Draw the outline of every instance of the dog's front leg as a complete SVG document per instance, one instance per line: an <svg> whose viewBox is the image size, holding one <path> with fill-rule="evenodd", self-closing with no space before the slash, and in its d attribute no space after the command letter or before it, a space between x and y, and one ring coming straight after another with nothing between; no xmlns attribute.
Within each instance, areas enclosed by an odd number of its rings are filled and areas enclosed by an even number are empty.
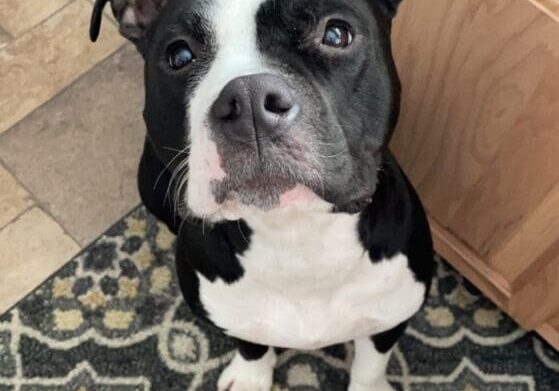
<svg viewBox="0 0 559 391"><path fill-rule="evenodd" d="M394 346L406 328L407 323L402 323L396 327L383 333L367 338L355 340L355 354L354 361L351 368L351 373L349 391L394 391L394 389L389 383L386 378L386 371L389 359Z"/></svg>
<svg viewBox="0 0 559 391"><path fill-rule="evenodd" d="M254 344L238 340L238 350L230 364L225 369L221 375L218 382L218 391L270 391L272 387L274 367L276 363L276 354L273 348Z"/></svg>

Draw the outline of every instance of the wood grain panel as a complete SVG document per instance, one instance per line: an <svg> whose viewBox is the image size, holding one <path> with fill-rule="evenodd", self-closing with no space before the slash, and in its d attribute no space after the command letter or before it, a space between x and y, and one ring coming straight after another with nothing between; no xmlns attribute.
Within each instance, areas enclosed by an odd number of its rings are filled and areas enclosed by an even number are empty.
<svg viewBox="0 0 559 391"><path fill-rule="evenodd" d="M535 331L542 336L546 341L558 351L559 351L559 323L556 327L548 323L545 323Z"/></svg>
<svg viewBox="0 0 559 391"><path fill-rule="evenodd" d="M559 210L559 183L554 188L538 207L530 213L519 228L502 249L495 251L495 256L489 261L506 280L511 282L512 289L516 290L527 284L536 273L555 259L554 255L559 253Z"/></svg>
<svg viewBox="0 0 559 391"><path fill-rule="evenodd" d="M559 278L559 252L555 252L554 257L554 262L549 263L537 273L537 275L530 279L530 283L514 294L510 301L508 308L509 313L524 327L528 329L536 329L546 322L551 320L555 314L559 313Z"/></svg>
<svg viewBox="0 0 559 391"><path fill-rule="evenodd" d="M531 213L545 198L559 179L556 156L559 146L559 79L557 75L559 62L559 25L526 0L476 0L464 2L445 0L419 0L405 3L395 23L394 36L395 55L404 86L404 97L400 122L392 147L417 188L432 217L446 229L468 244L479 257L486 260L507 243Z"/></svg>
<svg viewBox="0 0 559 391"><path fill-rule="evenodd" d="M403 86L403 100L400 121L391 146L419 193L428 211L436 250L489 297L527 329L535 329L551 343L559 349L559 196L559 22L559 0L415 0L404 3L394 25L394 51Z"/></svg>
<svg viewBox="0 0 559 391"><path fill-rule="evenodd" d="M472 252L467 244L459 241L436 221L430 217L430 223L434 245L439 255L450 262L458 271L465 276L485 294L490 299L500 307L506 311L511 294L510 285L501 275L490 268L485 261Z"/></svg>
<svg viewBox="0 0 559 391"><path fill-rule="evenodd" d="M559 312L553 318L543 325L538 328L537 331L539 333L559 352Z"/></svg>

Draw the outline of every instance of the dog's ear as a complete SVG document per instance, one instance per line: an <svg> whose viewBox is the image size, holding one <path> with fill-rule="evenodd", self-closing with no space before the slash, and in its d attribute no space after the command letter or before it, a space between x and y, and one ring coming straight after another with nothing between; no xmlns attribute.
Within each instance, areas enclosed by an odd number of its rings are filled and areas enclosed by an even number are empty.
<svg viewBox="0 0 559 391"><path fill-rule="evenodd" d="M373 0L377 2L378 2L391 18L395 16L398 8L402 0Z"/></svg>
<svg viewBox="0 0 559 391"><path fill-rule="evenodd" d="M119 30L123 36L136 43L143 37L148 26L156 20L159 14L161 9L168 0L95 0L91 21L90 30L90 38L94 43L99 36L104 7L110 2L113 13L119 25Z"/></svg>

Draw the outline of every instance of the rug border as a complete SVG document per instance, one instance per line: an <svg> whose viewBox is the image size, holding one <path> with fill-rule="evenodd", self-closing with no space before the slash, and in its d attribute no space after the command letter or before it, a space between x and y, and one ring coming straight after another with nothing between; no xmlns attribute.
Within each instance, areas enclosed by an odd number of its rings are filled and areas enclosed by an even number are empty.
<svg viewBox="0 0 559 391"><path fill-rule="evenodd" d="M84 253L89 250L90 247L104 236L107 232L113 228L123 220L127 218L140 208L145 207L143 203L139 203L123 215L115 222L108 227L100 234L83 247L77 253L73 255L58 268L50 274L30 291L21 298L4 312L0 313L0 317L4 316L12 311L33 294L40 287L46 282L52 278L65 267L76 258L80 256Z"/></svg>

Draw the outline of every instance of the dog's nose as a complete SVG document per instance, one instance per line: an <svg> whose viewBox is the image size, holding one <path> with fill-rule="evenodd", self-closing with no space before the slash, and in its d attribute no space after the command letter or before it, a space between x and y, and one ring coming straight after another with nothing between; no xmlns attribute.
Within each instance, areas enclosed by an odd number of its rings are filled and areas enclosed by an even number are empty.
<svg viewBox="0 0 559 391"><path fill-rule="evenodd" d="M269 74L257 74L236 78L227 84L211 108L211 115L218 132L223 133L228 139L245 143L250 143L263 138L271 138L288 129L295 121L300 111L300 107L296 100L294 91L279 77Z"/></svg>

